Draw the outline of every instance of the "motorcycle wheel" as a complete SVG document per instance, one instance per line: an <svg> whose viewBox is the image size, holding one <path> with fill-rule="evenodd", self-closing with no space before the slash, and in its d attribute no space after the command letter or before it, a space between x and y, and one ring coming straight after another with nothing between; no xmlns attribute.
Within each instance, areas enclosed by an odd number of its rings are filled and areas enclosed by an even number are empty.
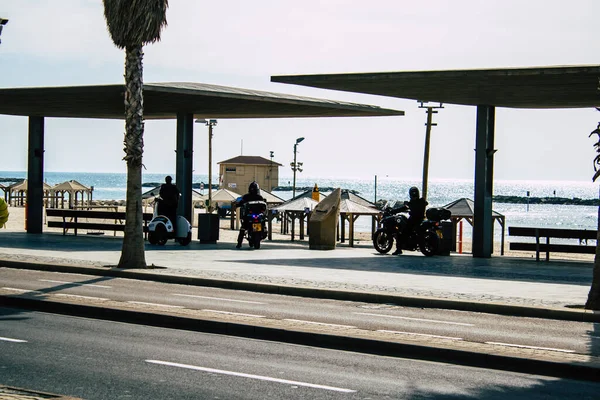
<svg viewBox="0 0 600 400"><path fill-rule="evenodd" d="M149 232L148 235L148 240L151 245L156 245L158 242L155 232Z"/></svg>
<svg viewBox="0 0 600 400"><path fill-rule="evenodd" d="M435 232L428 232L430 231L424 233L419 247L421 251L424 255L429 257L434 255L438 253L440 245L440 240L438 236Z"/></svg>
<svg viewBox="0 0 600 400"><path fill-rule="evenodd" d="M168 239L168 233L165 226L160 224L156 226L154 234L156 240L156 244L161 246L165 245Z"/></svg>
<svg viewBox="0 0 600 400"><path fill-rule="evenodd" d="M261 237L259 234L255 234L253 238L253 247L256 249L260 249L261 243Z"/></svg>
<svg viewBox="0 0 600 400"><path fill-rule="evenodd" d="M178 238L177 240L181 246L186 246L190 244L192 239L192 235L191 232L188 232L188 235L184 238Z"/></svg>
<svg viewBox="0 0 600 400"><path fill-rule="evenodd" d="M388 253L392 249L394 241L394 237L387 232L383 230L379 230L374 233L373 239L373 244L375 248L379 253L384 254Z"/></svg>

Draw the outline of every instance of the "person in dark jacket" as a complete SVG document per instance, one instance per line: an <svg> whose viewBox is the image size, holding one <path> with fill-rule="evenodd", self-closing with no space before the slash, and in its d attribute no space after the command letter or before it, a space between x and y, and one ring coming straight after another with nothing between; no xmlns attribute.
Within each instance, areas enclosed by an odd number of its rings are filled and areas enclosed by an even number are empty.
<svg viewBox="0 0 600 400"><path fill-rule="evenodd" d="M409 216L407 225L402 232L401 231L396 240L396 250L392 255L398 255L402 254L401 245L402 240L407 236L423 221L428 203L425 199L420 197L420 193L418 188L413 186L409 190L409 201L405 201L403 206L392 211L395 212L409 211Z"/></svg>
<svg viewBox="0 0 600 400"><path fill-rule="evenodd" d="M171 222L175 229L177 217L177 210L180 196L180 192L176 186L172 184L172 176L166 176L165 183L161 185L159 195L162 199L159 203L158 213L167 217Z"/></svg>
<svg viewBox="0 0 600 400"><path fill-rule="evenodd" d="M257 182L253 181L249 186L248 193L244 194L240 200L236 203L237 207L241 210L241 224L240 231L238 235L236 248L241 248L247 226L246 228L246 220L244 217L245 208L244 205L249 202L254 201L262 201L266 203L266 199L260 195L260 188Z"/></svg>

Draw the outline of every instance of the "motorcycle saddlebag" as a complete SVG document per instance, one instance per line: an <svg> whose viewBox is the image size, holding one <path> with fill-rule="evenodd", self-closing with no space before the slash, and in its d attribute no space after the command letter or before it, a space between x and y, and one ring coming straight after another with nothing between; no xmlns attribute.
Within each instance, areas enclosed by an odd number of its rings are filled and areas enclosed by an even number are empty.
<svg viewBox="0 0 600 400"><path fill-rule="evenodd" d="M451 218L451 211L447 209L440 207L438 208L431 208L427 209L426 214L426 216L428 220L437 221L446 220Z"/></svg>

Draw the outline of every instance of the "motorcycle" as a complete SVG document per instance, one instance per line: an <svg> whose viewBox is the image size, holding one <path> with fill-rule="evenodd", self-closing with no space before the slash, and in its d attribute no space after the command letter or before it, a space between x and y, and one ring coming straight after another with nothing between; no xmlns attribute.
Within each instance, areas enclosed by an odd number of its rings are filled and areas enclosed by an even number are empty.
<svg viewBox="0 0 600 400"><path fill-rule="evenodd" d="M379 253L386 254L392 249L394 243L394 239L401 235L401 249L412 251L420 250L426 256L433 256L439 252L442 235L442 231L440 222L450 218L451 214L449 210L442 208L431 208L426 211L426 218L416 227L410 232L406 232L408 222L408 218L404 213L408 211L408 208L402 209L396 214L393 209L386 206L383 211L383 217L381 223L381 227L373 234L373 243L375 248Z"/></svg>
<svg viewBox="0 0 600 400"><path fill-rule="evenodd" d="M246 228L245 231L245 236L248 241L250 247L257 249L259 249L261 245L261 241L265 239L267 236L268 231L266 223L267 219L266 215L267 209L267 204L263 201L249 201L243 205L241 217L243 219L243 223Z"/></svg>
<svg viewBox="0 0 600 400"><path fill-rule="evenodd" d="M192 226L186 218L182 216L177 216L177 220L176 231L174 228L171 220L160 211L162 198L157 197L154 202L154 216L148 226L148 240L151 245L165 245L169 239L174 239L181 245L186 246L192 241Z"/></svg>

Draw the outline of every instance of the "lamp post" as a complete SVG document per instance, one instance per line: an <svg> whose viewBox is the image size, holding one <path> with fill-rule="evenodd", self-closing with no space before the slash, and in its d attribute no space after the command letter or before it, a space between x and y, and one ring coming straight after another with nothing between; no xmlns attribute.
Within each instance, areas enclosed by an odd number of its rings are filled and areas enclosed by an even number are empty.
<svg viewBox="0 0 600 400"><path fill-rule="evenodd" d="M293 171L293 198L295 197L296 183L296 171L302 172L302 167L303 163L301 162L297 162L296 159L297 149L297 145L304 140L304 136L296 139L296 143L294 145L294 161L290 164Z"/></svg>
<svg viewBox="0 0 600 400"><path fill-rule="evenodd" d="M208 133L208 146L209 150L208 155L208 202L207 211L211 214L213 209L212 206L212 147L213 127L218 124L216 119L204 120L206 119L198 119L194 122L199 123L204 123L209 128Z"/></svg>
<svg viewBox="0 0 600 400"><path fill-rule="evenodd" d="M274 151L270 151L270 157L269 176L269 184L268 182L269 191L272 191L273 187L272 182L273 184L272 175L273 163Z"/></svg>
<svg viewBox="0 0 600 400"><path fill-rule="evenodd" d="M0 18L0 35L4 26L5 25L7 24L9 20L4 18ZM1 40L0 42L1 44Z"/></svg>

